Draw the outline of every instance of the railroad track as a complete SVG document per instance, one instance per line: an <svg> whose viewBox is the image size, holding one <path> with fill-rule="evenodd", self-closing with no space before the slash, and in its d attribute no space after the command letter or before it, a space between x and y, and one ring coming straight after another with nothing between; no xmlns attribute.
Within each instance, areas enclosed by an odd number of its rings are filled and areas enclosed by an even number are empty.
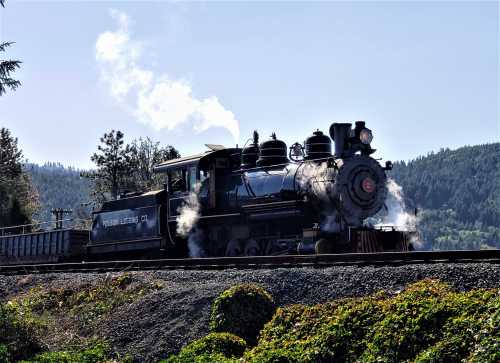
<svg viewBox="0 0 500 363"><path fill-rule="evenodd" d="M104 272L125 271L190 269L206 270L274 268L311 267L318 268L339 265L390 265L444 263L475 263L479 262L494 263L500 263L500 250L482 250L474 251L468 250L466 251L430 251L408 252L362 253L310 255L294 255L272 256L239 257L205 258L143 260L104 261L33 264L0 265L0 275L18 275L65 272Z"/></svg>

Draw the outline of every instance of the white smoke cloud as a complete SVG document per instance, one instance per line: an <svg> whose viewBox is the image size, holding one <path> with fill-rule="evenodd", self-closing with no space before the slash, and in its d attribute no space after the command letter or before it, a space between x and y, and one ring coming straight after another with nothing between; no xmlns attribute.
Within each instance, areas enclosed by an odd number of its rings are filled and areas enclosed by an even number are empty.
<svg viewBox="0 0 500 363"><path fill-rule="evenodd" d="M182 237L187 237L197 222L200 216L200 206L196 192L191 192L188 196L183 205L176 211L180 214L176 217L177 227L176 233Z"/></svg>
<svg viewBox="0 0 500 363"><path fill-rule="evenodd" d="M386 199L387 213L382 220L382 225L392 225L398 229L413 232L410 241L415 249L423 249L424 244L418 231L418 226L419 218L414 214L408 213L404 200L404 194L401 186L396 183L393 179L389 178L387 182L388 193Z"/></svg>
<svg viewBox="0 0 500 363"><path fill-rule="evenodd" d="M307 162L302 165L300 171L297 175L297 181L299 184L301 189L309 191L312 196L329 204L331 204L329 196L331 190L332 170L325 161L319 164L314 162ZM337 217L337 211L334 209L323 210L324 218L320 226L322 231L331 233L340 232L340 226Z"/></svg>
<svg viewBox="0 0 500 363"><path fill-rule="evenodd" d="M176 233L180 236L188 239L188 246L191 257L203 257L204 252L200 245L203 237L201 230L196 227L198 221L200 216L200 208L201 208L198 197L199 190L201 185L197 184L194 191L190 192L185 202L177 211L179 214L176 219L177 225Z"/></svg>
<svg viewBox="0 0 500 363"><path fill-rule="evenodd" d="M191 86L187 81L180 79L172 79L165 74L158 75L151 71L143 68L139 65L143 51L141 43L130 39L130 18L126 13L115 10L110 10L110 14L117 24L117 30L104 32L99 35L96 44L96 58L101 69L101 77L109 86L110 92L113 98L129 110L140 121L158 130L164 129L171 130L183 124L192 123L195 132L201 132L213 127L221 127L227 129L237 142L239 138L239 124L233 113L222 105L216 96L200 99L194 98Z"/></svg>
<svg viewBox="0 0 500 363"><path fill-rule="evenodd" d="M389 224L402 229L415 230L417 223L417 217L414 215L407 212L406 209L402 187L396 183L393 179L389 178L387 181L388 194L386 199L387 215L383 219L383 224Z"/></svg>
<svg viewBox="0 0 500 363"><path fill-rule="evenodd" d="M303 190L308 190L319 199L328 200L328 192L327 188L330 184L328 181L332 179L329 173L329 169L326 162L318 164L314 162L307 162L302 165L300 171L297 175L297 181Z"/></svg>

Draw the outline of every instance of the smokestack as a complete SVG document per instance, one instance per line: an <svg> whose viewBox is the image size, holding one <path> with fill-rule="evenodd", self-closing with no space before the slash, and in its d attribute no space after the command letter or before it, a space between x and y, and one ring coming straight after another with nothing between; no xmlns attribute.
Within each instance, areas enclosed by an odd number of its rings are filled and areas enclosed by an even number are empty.
<svg viewBox="0 0 500 363"><path fill-rule="evenodd" d="M352 124L350 123L333 123L330 128L329 132L331 137L334 142L335 146L335 151L334 158L341 158L344 156L344 152L346 148L349 137Z"/></svg>

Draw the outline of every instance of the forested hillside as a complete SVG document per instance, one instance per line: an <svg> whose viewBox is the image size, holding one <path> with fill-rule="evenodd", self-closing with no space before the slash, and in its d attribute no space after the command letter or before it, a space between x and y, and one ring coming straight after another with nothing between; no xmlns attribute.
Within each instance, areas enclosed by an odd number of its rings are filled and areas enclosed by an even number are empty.
<svg viewBox="0 0 500 363"><path fill-rule="evenodd" d="M57 163L47 163L42 166L34 164L26 164L25 169L29 174L35 187L39 194L40 210L35 216L36 221L50 221L52 216L50 212L52 208L64 208L73 210L73 217L80 218L84 217L90 208L81 205L90 202L90 183L88 179L80 176L81 171L70 167L67 168Z"/></svg>
<svg viewBox="0 0 500 363"><path fill-rule="evenodd" d="M439 249L471 249L491 247L500 248L500 143L463 147L456 150L447 149L421 157L407 163L403 162L395 163L391 176L403 187L407 207L412 209L416 207L420 210L418 228L428 248Z"/></svg>

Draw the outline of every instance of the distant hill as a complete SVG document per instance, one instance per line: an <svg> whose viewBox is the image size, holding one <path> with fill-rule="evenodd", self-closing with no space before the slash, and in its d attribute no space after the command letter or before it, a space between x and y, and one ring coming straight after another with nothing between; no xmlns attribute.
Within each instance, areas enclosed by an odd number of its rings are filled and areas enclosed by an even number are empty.
<svg viewBox="0 0 500 363"><path fill-rule="evenodd" d="M493 247L500 248L500 143L464 147L454 150L444 149L436 153L431 153L407 163L403 162L395 163L391 176L403 189L407 206L412 209L416 207L421 211L418 226L427 248L440 249L471 249Z"/></svg>
<svg viewBox="0 0 500 363"><path fill-rule="evenodd" d="M81 205L89 202L90 198L90 182L85 178L80 177L81 170L66 167L57 163L47 163L42 166L34 164L27 164L24 169L29 173L38 192L41 205L41 211L34 217L38 221L50 221L52 217L50 212L52 208L64 208L73 210L73 217L84 217L88 214L89 208Z"/></svg>

